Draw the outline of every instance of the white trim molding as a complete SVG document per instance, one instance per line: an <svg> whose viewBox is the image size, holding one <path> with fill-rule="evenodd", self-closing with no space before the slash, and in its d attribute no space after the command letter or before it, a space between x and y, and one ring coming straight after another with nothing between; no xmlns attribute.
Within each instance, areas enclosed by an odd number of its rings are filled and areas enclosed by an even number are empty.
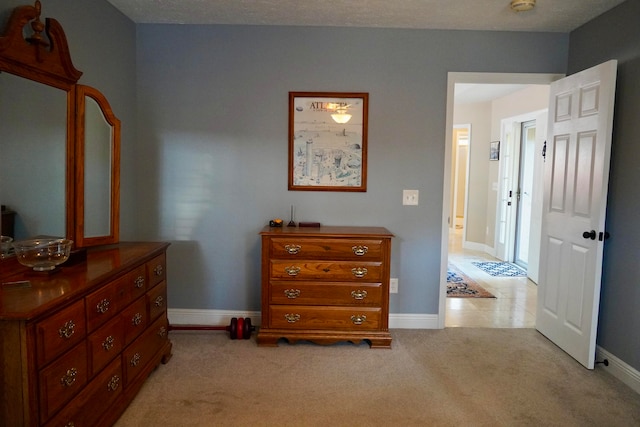
<svg viewBox="0 0 640 427"><path fill-rule="evenodd" d="M596 360L599 361L608 360L608 366L602 365L604 364L598 366L633 389L636 393L640 394L640 372L627 364L620 359L599 346L596 346Z"/></svg>
<svg viewBox="0 0 640 427"><path fill-rule="evenodd" d="M208 326L221 325L228 325L232 317L241 318L251 318L252 325L260 325L261 321L261 312L257 311L206 310L188 309L168 309L168 317L171 325L204 325ZM389 325L390 329L438 329L439 320L437 314L389 314Z"/></svg>

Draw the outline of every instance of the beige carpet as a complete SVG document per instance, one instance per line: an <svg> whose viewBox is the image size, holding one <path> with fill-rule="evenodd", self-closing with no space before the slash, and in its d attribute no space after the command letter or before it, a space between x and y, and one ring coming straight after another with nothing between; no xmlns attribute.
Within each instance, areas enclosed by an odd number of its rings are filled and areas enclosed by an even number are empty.
<svg viewBox="0 0 640 427"><path fill-rule="evenodd" d="M173 331L170 335L174 345L172 360L155 371L118 423L116 427L180 426L640 426L640 396L600 368L593 371L585 369L533 329L495 329L449 328L442 330L392 330L392 350L372 350L364 343L358 346L347 343L328 346L320 346L304 342L293 345L283 343L277 348L257 347L253 336L251 340L231 341L224 332Z"/></svg>

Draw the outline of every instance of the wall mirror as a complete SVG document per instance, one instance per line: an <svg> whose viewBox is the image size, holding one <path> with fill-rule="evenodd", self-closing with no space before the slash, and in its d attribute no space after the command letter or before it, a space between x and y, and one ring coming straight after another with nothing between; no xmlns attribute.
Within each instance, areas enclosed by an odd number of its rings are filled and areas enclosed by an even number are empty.
<svg viewBox="0 0 640 427"><path fill-rule="evenodd" d="M82 73L72 63L65 34L60 24L52 17L41 21L41 2L36 0L35 5L20 6L13 10L4 31L0 36L0 87L3 105L0 110L0 160L12 163L0 173L0 202L15 210L15 237L19 239L42 235L64 236L74 241L77 248L118 242L119 236L119 192L120 124L106 99L97 89L77 84Z"/></svg>

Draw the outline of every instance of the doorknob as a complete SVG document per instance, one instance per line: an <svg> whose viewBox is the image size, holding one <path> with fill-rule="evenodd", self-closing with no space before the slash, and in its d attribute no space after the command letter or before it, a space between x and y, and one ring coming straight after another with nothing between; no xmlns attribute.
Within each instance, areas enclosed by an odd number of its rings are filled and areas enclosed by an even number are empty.
<svg viewBox="0 0 640 427"><path fill-rule="evenodd" d="M583 238L588 239L595 240L596 238L596 231L594 230L590 230L592 231L586 231L582 233Z"/></svg>

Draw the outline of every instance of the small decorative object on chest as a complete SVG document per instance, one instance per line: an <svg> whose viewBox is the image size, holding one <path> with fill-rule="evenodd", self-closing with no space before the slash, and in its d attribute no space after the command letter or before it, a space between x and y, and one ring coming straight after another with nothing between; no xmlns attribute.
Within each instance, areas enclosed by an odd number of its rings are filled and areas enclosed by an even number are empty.
<svg viewBox="0 0 640 427"><path fill-rule="evenodd" d="M369 342L372 348L391 348L391 337L388 327L390 260L392 235L386 228L378 227L319 226L310 228L292 227L274 229L267 227L260 233L262 238L262 324L257 336L257 343L262 346L277 346L279 339L286 338L290 344L302 339L321 344L330 344L341 341L360 342L364 340Z"/></svg>

